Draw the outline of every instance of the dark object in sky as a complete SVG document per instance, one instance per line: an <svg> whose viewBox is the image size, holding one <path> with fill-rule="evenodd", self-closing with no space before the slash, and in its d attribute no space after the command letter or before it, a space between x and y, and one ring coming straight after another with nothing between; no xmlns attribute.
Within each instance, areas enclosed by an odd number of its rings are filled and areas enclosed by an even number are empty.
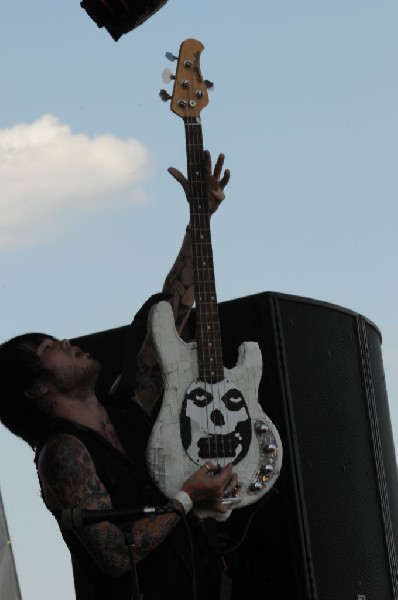
<svg viewBox="0 0 398 600"><path fill-rule="evenodd" d="M168 0L82 0L80 4L86 11L89 16L94 20L98 27L105 27L115 41L117 41L124 34L134 29L143 23L162 7L165 5Z"/></svg>

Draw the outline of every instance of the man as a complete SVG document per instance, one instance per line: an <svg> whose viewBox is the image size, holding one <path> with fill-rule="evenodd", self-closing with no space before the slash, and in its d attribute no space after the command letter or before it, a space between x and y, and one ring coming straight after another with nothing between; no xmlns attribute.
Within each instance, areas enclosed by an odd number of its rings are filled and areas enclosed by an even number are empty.
<svg viewBox="0 0 398 600"><path fill-rule="evenodd" d="M93 357L65 340L59 340L44 334L27 334L5 342L0 348L0 371L3 384L0 405L0 420L14 433L29 443L36 452L36 461L44 502L57 519L67 509L107 509L135 506L167 504L174 512L137 519L130 524L134 538L134 555L145 600L189 599L192 583L197 599L218 598L218 560L211 557L211 548L198 521L191 519L189 531L184 528L185 515L193 506L204 505L224 513L228 507L222 502L225 494L233 490L237 483L231 464L220 470L210 461L188 478L175 498L167 501L151 480L145 466L145 446L151 430L151 413L161 392L161 384L154 354L147 342L139 355L137 383L133 402L129 397L117 402L117 408L106 409L97 399L94 389L101 366ZM77 600L131 599L130 560L121 526L106 521L85 526L77 532L61 531L72 555ZM194 300L192 261L189 226L179 254L162 290L170 298L178 331L182 330ZM229 170L222 175L224 156L220 155L213 171L209 152L204 153L204 164L209 186L209 212L213 214L224 197L224 189L229 180ZM187 190L187 180L179 171L171 167L168 172ZM146 303L144 314L150 306Z"/></svg>

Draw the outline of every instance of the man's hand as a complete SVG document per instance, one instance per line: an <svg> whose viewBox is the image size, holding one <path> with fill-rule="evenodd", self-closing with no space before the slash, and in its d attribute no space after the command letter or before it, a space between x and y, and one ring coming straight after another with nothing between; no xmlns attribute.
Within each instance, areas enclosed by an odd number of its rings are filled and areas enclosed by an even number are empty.
<svg viewBox="0 0 398 600"><path fill-rule="evenodd" d="M215 464L208 461L185 482L182 488L190 497L195 506L201 506L211 508L221 513L226 513L229 509L228 505L222 503L223 498L231 493L237 485L238 481L237 476L232 470L232 464L229 464L225 467L218 468Z"/></svg>
<svg viewBox="0 0 398 600"><path fill-rule="evenodd" d="M220 154L218 158L213 171L210 152L205 150L203 160L204 168L207 179L209 194L208 203L209 201L209 215L213 214L225 197L224 190L230 179L230 172L227 168L221 178L225 158L224 154ZM187 197L188 194L188 181L182 173L174 167L170 167L168 171L182 186Z"/></svg>

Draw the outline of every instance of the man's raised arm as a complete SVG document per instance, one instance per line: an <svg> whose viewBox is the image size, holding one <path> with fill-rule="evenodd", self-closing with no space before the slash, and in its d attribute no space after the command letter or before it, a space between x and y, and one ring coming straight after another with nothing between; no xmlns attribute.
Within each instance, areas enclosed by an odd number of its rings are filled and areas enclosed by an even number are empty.
<svg viewBox="0 0 398 600"><path fill-rule="evenodd" d="M177 332L181 333L187 321L194 302L194 279L190 230L188 226L179 252L173 266L166 278L163 288L164 294L169 294L175 320ZM146 341L138 358L136 397L137 402L150 414L162 390L163 384L156 357L151 345ZM210 152L204 151L204 165L208 183L209 196L208 203L210 216L214 213L225 197L224 190L230 179L230 172L226 169L222 175L224 160L224 155L220 153L213 172ZM188 182L182 173L173 167L169 167L168 171L182 186L186 195L188 191Z"/></svg>

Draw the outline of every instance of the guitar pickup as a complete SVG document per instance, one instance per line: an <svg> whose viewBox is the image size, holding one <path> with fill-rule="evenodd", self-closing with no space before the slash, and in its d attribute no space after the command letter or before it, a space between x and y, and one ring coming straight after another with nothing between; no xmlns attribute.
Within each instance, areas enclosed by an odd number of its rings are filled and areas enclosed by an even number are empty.
<svg viewBox="0 0 398 600"><path fill-rule="evenodd" d="M239 440L228 434L224 435L217 435L217 434L201 438L197 443L199 450L198 456L203 459L226 458L235 458Z"/></svg>

